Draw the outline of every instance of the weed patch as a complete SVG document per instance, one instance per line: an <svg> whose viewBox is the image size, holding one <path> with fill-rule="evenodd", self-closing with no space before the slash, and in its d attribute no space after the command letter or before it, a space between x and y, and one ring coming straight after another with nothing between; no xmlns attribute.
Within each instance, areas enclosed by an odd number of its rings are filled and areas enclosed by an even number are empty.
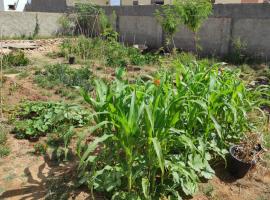
<svg viewBox="0 0 270 200"><path fill-rule="evenodd" d="M131 47L126 47L118 42L112 41L102 40L98 38L93 39L87 38L81 36L77 40L69 39L64 41L61 47L61 52L67 57L70 55L75 55L83 59L105 59L107 66L114 67L125 67L130 64L135 65L144 65L158 62L158 56L148 53L143 55L138 49Z"/></svg>
<svg viewBox="0 0 270 200"><path fill-rule="evenodd" d="M0 158L9 155L10 151L10 150L6 144L7 139L7 135L5 134L7 134L5 129L1 124L0 126Z"/></svg>
<svg viewBox="0 0 270 200"><path fill-rule="evenodd" d="M10 67L25 66L29 64L30 62L30 61L25 55L23 51L12 51L12 52L8 54L3 56L3 67L6 68Z"/></svg>
<svg viewBox="0 0 270 200"><path fill-rule="evenodd" d="M90 91L92 87L92 72L87 68L86 67L78 69L74 69L67 65L64 65L59 64L55 65L47 66L44 71L38 70L40 71L36 71L35 76L35 81L40 87L49 88L53 88L56 86L62 85L68 87L72 88L75 86L81 87L85 90Z"/></svg>

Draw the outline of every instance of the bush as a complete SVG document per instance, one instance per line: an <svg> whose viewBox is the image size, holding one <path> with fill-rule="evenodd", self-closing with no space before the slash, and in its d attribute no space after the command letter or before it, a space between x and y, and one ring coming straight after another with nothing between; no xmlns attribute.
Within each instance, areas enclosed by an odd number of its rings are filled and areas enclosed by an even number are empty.
<svg viewBox="0 0 270 200"><path fill-rule="evenodd" d="M12 52L8 54L3 56L3 64L4 68L14 66L25 66L29 64L30 62L30 61L25 55L23 51L12 51Z"/></svg>
<svg viewBox="0 0 270 200"><path fill-rule="evenodd" d="M106 65L112 67L125 67L129 64L136 65L141 65L150 64L158 62L158 57L149 53L143 55L138 49L131 47L127 47L113 40L109 41L96 38L92 39L81 36L77 40L71 39L65 40L61 46L61 51L66 57L71 54L78 56L83 59L95 59L100 58L100 59L105 57Z"/></svg>
<svg viewBox="0 0 270 200"><path fill-rule="evenodd" d="M221 64L210 65L206 62L193 62L187 66L175 59L174 63L175 73L160 72L152 81L139 81L135 84L128 84L120 80L107 84L102 81L97 80L93 97L83 92L85 99L96 111L95 126L91 127L90 132L82 137L78 144L77 153L80 159L79 170L80 183L87 185L91 191L103 192L111 199L139 199L180 198L180 194L191 195L197 191L199 178L209 179L215 174L210 165L210 161L218 157L224 158L229 144L238 141L246 131L250 131L254 128L249 122L247 113L253 110L257 104L258 93L251 93L239 79L237 74L230 70L222 67ZM90 144L83 139L93 132L98 137Z"/></svg>
<svg viewBox="0 0 270 200"><path fill-rule="evenodd" d="M57 21L60 26L60 29L59 34L62 35L66 36L73 35L74 24L70 16L66 15L64 15L60 17Z"/></svg>
<svg viewBox="0 0 270 200"><path fill-rule="evenodd" d="M6 144L7 140L7 135L5 134L7 134L5 129L1 124L0 126L0 158L9 155L10 151L10 150Z"/></svg>
<svg viewBox="0 0 270 200"><path fill-rule="evenodd" d="M242 38L238 38L232 41L232 51L229 55L227 59L230 62L236 64L242 64L248 61L247 58L246 52L247 44L240 39Z"/></svg>

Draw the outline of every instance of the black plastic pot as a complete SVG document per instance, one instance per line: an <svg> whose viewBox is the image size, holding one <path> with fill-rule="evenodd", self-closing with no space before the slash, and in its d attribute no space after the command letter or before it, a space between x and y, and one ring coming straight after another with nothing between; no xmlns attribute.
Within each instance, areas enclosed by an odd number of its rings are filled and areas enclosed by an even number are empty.
<svg viewBox="0 0 270 200"><path fill-rule="evenodd" d="M257 162L254 162L248 163L238 159L238 158L235 157L235 151L238 146L236 145L233 146L231 146L229 150L228 168L228 169L231 174L232 175L236 178L243 178L247 173L255 164Z"/></svg>
<svg viewBox="0 0 270 200"><path fill-rule="evenodd" d="M74 64L75 62L75 57L74 56L70 56L69 59L69 64Z"/></svg>

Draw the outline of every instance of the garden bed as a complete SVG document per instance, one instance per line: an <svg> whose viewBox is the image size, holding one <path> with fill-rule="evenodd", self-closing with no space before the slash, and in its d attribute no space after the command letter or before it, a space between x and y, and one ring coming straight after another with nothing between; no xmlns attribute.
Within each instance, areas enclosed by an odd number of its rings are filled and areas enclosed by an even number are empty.
<svg viewBox="0 0 270 200"><path fill-rule="evenodd" d="M216 84L219 80L220 71L213 71L211 76L199 76L191 88L192 72L189 67L185 68L175 68L181 71L182 76L175 80L164 72L168 66L173 71L174 67L166 65L171 62L172 58L160 57L158 63L146 61L136 53L132 58L140 62L140 66L128 60L126 71L117 70L106 62L111 60L99 58L76 59L76 66L68 66L67 59L60 57L54 58L47 52L60 51L59 45L49 48L45 45L43 50L24 51L30 60L29 66L15 67L10 67L4 71L5 80L3 89L4 95L4 116L8 132L12 132L18 121L24 119L26 115L18 117L16 114L19 108L29 101L33 103L34 106L40 102L58 102L62 105L71 105L76 104L81 106L80 110L92 112L105 112L92 102L90 106L85 102L75 86L85 87L89 97L85 96L86 99L92 98L96 101L103 99L94 91L98 90L93 79L102 78L107 85L102 87L101 92L111 87L110 91L120 91L121 84L114 82L117 77L127 84L118 97L117 93L108 94L108 98L113 97L108 109L116 113L120 110L128 116L132 102L132 95L139 95L134 97L139 106L134 108L137 113L141 113L140 108L143 103L142 98L147 98L151 95L155 96L160 91L160 99L170 99L173 95L177 96L177 86L180 94L189 97L186 102L193 106L189 108L181 103L169 112L175 112L178 108L180 111L178 120L183 119L181 123L185 127L173 127L179 130L171 129L169 134L182 135L184 131L191 131L187 134L195 145L195 151L201 151L199 137L192 136L194 129L199 130L206 129L211 134L216 133L226 138L229 132L220 132L217 122L223 127L222 119L233 119L235 112L226 110L224 117L210 119L209 127L205 127L205 122L200 125L200 121L205 120L204 106L209 106L212 110L215 104L210 104L203 98L207 91L203 91L202 87L192 93L182 90L182 85L187 85L193 90L198 82L202 81L211 90L211 83L214 83L213 77L217 76ZM76 188L76 173L78 157L76 159L76 144L79 137L73 136L70 147L74 155L71 155L69 162L58 162L54 148L49 146L45 155L33 155L35 145L41 143L46 144L50 135L58 137L57 133L62 131L51 127L49 132L46 128L46 134L41 134L39 141L32 142L26 139L19 140L15 138L13 134L8 134L6 143L10 150L8 157L0 158L0 177L4 177L0 181L0 198L13 199L29 198L44 199L74 198L79 200L88 198L92 195L85 184ZM203 183L202 177L196 178L199 190L195 193L194 197L183 195L184 198L197 200L202 199L224 199L229 200L252 199L267 199L270 195L270 182L269 159L265 158L263 162L259 163L254 169L250 170L244 178L239 180L235 179L220 163L211 165L215 172L213 179ZM159 143L153 138L154 143L151 161L157 169L156 182L161 182L160 160L155 155L159 145L164 149L166 138ZM144 132L142 124L147 120L151 121L147 116L153 108L144 111L143 120L138 120L131 130ZM112 121L119 126L113 127L114 135L122 125L117 117L107 116L105 120ZM97 137L103 136L99 134L109 130L104 128L92 135L96 137L86 139L88 145L94 142ZM226 78L226 85L230 80L237 85L237 80L232 80L231 71L221 71ZM73 119L67 123L72 123L77 134L84 132L84 124L79 128ZM161 124L167 121L162 117L154 127L157 132L166 125ZM163 157L179 154L178 150L171 147L171 151L163 152ZM188 56L178 55L178 59L173 62L189 63ZM186 149L185 145L189 141L182 136L183 144L175 143L182 152ZM135 145L145 145L144 135L138 135ZM184 118L193 110L199 113L188 121ZM136 80L142 76L149 76L147 84ZM95 192L96 196L101 199L106 196L104 192ZM107 150L101 145L97 151L102 156L102 150L106 154ZM64 70L65 77L55 71L55 70ZM117 155L125 155L124 151L120 148ZM103 123L97 119L89 125ZM163 94L163 89L168 92L171 90L171 95ZM208 71L203 65L200 72ZM167 176L163 178L166 183L170 181ZM200 95L200 99L194 97L196 93ZM177 191L182 195L181 186ZM147 146L141 146L141 150L145 150ZM217 117L222 111L213 114ZM10 74L11 70L16 70L14 74ZM132 92L135 87L138 94ZM225 87L220 87L221 94ZM265 140L266 146L269 145L269 141ZM107 149L111 156L112 149ZM82 71L86 68L92 72ZM204 172L204 166L202 168L200 173ZM175 120L171 120L170 127ZM215 91L220 86L215 86ZM167 105L163 101L161 105ZM166 175L168 169L164 169ZM160 139L161 135L155 136ZM59 146L64 148L63 143ZM196 161L200 160L197 155ZM168 145L173 142L169 140ZM186 170L193 168L189 166ZM163 126L158 128L158 124ZM127 97L122 96L124 93ZM237 114L241 113L240 109ZM114 161L118 160L117 156Z"/></svg>

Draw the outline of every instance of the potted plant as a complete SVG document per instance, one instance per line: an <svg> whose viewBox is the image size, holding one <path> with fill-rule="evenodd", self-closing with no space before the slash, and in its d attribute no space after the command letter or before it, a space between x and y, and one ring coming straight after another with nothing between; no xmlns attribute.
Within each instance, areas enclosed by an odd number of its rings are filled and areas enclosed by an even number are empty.
<svg viewBox="0 0 270 200"><path fill-rule="evenodd" d="M261 138L258 134L251 134L241 143L237 145L234 145L230 146L229 150L228 169L231 174L236 178L243 178L247 173L250 169L252 169L261 158L262 152L263 154L266 150L262 147Z"/></svg>
<svg viewBox="0 0 270 200"><path fill-rule="evenodd" d="M74 64L75 62L75 56L71 54L71 56L70 54L68 58L69 60L69 64Z"/></svg>

